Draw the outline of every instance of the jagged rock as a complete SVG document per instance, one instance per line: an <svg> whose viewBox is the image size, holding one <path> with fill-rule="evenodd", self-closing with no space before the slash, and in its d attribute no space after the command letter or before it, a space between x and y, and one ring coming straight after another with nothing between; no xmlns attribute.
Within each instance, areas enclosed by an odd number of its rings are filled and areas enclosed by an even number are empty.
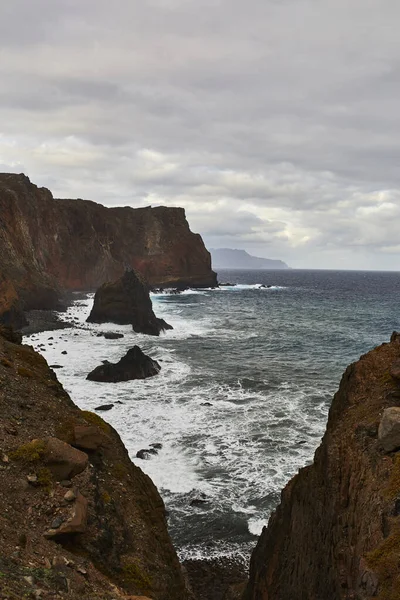
<svg viewBox="0 0 400 600"><path fill-rule="evenodd" d="M109 438L107 436L102 430L95 426L87 425L88 426L80 425L73 426L73 438L72 445L83 450L95 451L109 442Z"/></svg>
<svg viewBox="0 0 400 600"><path fill-rule="evenodd" d="M109 363L100 365L87 375L88 380L103 382L118 382L136 379L144 379L158 374L161 368L159 364L148 356L144 354L138 346L134 346L133 348L129 349L126 355L117 363Z"/></svg>
<svg viewBox="0 0 400 600"><path fill-rule="evenodd" d="M216 285L216 275L211 269L211 258L200 236L190 231L183 209L166 207L146 208L106 208L96 203L82 200L54 200L49 189L35 187L24 174L0 173L0 299L0 321L18 326L26 324L22 310L58 308L60 289L75 290L94 289L121 276L126 265L137 268L154 287L182 284L194 287Z"/></svg>
<svg viewBox="0 0 400 600"><path fill-rule="evenodd" d="M82 494L78 492L74 503L71 517L61 523L57 520L56 526L52 526L45 534L45 537L50 538L54 538L67 535L82 533L86 530L87 522L88 501Z"/></svg>
<svg viewBox="0 0 400 600"><path fill-rule="evenodd" d="M251 558L249 581L243 600L261 600L265 599L294 600L312 599L337 600L380 598L397 598L399 587L398 551L399 547L399 525L396 516L399 510L399 456L388 456L380 450L380 444L375 436L371 436L380 420L380 442L388 432L385 423L389 422L393 439L389 435L387 449L399 448L398 408L389 407L386 393L393 388L393 380L387 377L387 369L399 356L399 340L394 336L390 344L383 344L366 354L346 369L331 405L326 431L312 464L301 469L282 491L280 503L270 517L268 524L263 530Z"/></svg>
<svg viewBox="0 0 400 600"><path fill-rule="evenodd" d="M384 410L378 431L378 439L386 452L390 452L400 448L400 408L396 407L391 407Z"/></svg>
<svg viewBox="0 0 400 600"><path fill-rule="evenodd" d="M0 362L7 358L11 363L30 370L31 377L24 377L15 369L1 368L0 403L0 447L10 455L11 466L0 470L1 541L0 594L20 599L26 591L26 583L21 580L23 575L34 575L35 586L45 587L45 597L65 595L74 600L94 598L126 599L130 595L147 594L159 600L188 600L191 596L187 590L178 559L167 530L164 504L156 488L148 476L133 464L117 432L95 414L78 408L58 382L44 359L29 346L15 345L0 336ZM43 459L44 443L49 436L62 436L69 441L75 425L97 425L109 439L99 455L91 455L90 466L72 480L88 503L88 522L83 534L79 532L85 519L72 520L75 502L67 503L63 499L67 489L52 480ZM44 539L43 534L57 515L62 515L72 534L52 532L54 543ZM36 453L26 454L15 460L10 454L29 446L34 438L41 441ZM37 473L39 487L30 488L25 476L33 472ZM150 582L153 592L147 591L136 581L137 573ZM62 560L64 553L66 558L60 568L54 566L48 574L41 571L51 567L55 556ZM31 408L28 415L19 406L19 399L29 398ZM28 540L25 548L16 547L21 532L26 532ZM73 560L87 571L85 579L73 566ZM16 438L5 430L11 424L18 429ZM68 581L54 578L60 570L67 575ZM64 480L63 486L71 486L71 482ZM127 578L123 577L122 568L126 568Z"/></svg>
<svg viewBox="0 0 400 600"><path fill-rule="evenodd" d="M103 284L97 291L95 295L93 308L87 320L88 322L99 323L111 322L121 324L131 324L135 332L157 336L165 327L161 319L157 319L153 311L147 283L138 271L128 270L121 278L114 282Z"/></svg>
<svg viewBox="0 0 400 600"><path fill-rule="evenodd" d="M47 438L45 450L43 457L43 462L50 470L55 478L59 481L71 478L85 470L88 463L88 456L87 454L56 438Z"/></svg>

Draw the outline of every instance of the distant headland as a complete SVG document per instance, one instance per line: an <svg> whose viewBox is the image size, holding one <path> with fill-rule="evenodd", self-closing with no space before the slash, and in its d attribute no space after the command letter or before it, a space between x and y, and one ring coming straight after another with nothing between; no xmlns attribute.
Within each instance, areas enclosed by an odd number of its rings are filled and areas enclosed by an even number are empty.
<svg viewBox="0 0 400 600"><path fill-rule="evenodd" d="M280 260L262 258L253 256L244 250L239 249L221 248L216 249L210 249L212 260L212 265L214 269L287 269L291 268L287 264Z"/></svg>

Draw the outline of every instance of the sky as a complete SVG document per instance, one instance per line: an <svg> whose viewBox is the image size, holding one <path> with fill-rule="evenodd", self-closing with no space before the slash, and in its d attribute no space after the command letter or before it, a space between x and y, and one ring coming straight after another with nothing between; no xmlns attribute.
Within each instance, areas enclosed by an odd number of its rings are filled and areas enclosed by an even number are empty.
<svg viewBox="0 0 400 600"><path fill-rule="evenodd" d="M55 197L88 198L107 205L154 206L184 206L192 230L200 233L208 247L242 248L257 256L282 259L295 268L400 269L400 36L400 2L394 0L184 0L14 0L0 5L0 171L26 173L35 184L50 188Z"/></svg>

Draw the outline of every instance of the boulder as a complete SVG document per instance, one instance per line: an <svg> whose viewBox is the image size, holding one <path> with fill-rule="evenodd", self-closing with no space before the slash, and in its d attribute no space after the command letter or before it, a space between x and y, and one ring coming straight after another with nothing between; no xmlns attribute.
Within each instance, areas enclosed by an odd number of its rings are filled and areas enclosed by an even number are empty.
<svg viewBox="0 0 400 600"><path fill-rule="evenodd" d="M134 346L133 348L129 349L126 355L117 363L108 363L100 365L87 375L88 380L103 382L114 382L112 383L137 379L144 379L158 374L161 368L159 364L148 356L144 354L138 346Z"/></svg>
<svg viewBox="0 0 400 600"><path fill-rule="evenodd" d="M386 452L390 452L400 448L400 407L391 407L384 410L378 431L378 437L379 441Z"/></svg>
<svg viewBox="0 0 400 600"><path fill-rule="evenodd" d="M94 323L101 323L110 322L120 324L131 324L135 332L158 336L160 332L169 327L163 320L158 320L153 311L150 297L148 284L139 272L132 269L125 272L123 276L115 282L103 284L96 292L93 307L87 321Z"/></svg>
<svg viewBox="0 0 400 600"><path fill-rule="evenodd" d="M108 444L109 439L103 431L94 425L76 425L73 429L73 440L72 445L80 449L92 451L98 450L99 448Z"/></svg>
<svg viewBox="0 0 400 600"><path fill-rule="evenodd" d="M47 438L45 441L46 444L43 456L43 461L58 481L70 479L86 469L88 462L88 456L87 454L56 438Z"/></svg>
<svg viewBox="0 0 400 600"><path fill-rule="evenodd" d="M78 492L72 509L72 514L67 520L62 522L59 526L50 528L45 534L45 537L50 538L54 538L60 536L82 533L86 530L87 523L88 501L80 492Z"/></svg>

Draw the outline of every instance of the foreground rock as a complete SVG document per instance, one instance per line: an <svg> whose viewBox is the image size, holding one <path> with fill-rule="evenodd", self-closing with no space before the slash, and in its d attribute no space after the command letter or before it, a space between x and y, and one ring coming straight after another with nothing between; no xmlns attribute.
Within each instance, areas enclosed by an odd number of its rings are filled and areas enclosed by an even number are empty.
<svg viewBox="0 0 400 600"><path fill-rule="evenodd" d="M211 269L211 258L200 236L191 232L183 209L166 207L146 208L107 208L93 202L81 200L55 200L48 189L35 187L25 175L0 173L0 322L18 327L26 325L24 311L35 309L58 309L60 294L66 290L95 290L106 281L113 281L122 276L126 265L138 270L151 285L158 287L182 285L196 287L208 287L216 284L216 275Z"/></svg>
<svg viewBox="0 0 400 600"><path fill-rule="evenodd" d="M103 323L110 322L118 324L131 324L134 331L140 333L157 336L165 329L172 328L161 319L157 319L153 311L147 282L137 271L129 270L117 281L103 284L96 292L93 307L87 321L95 323Z"/></svg>
<svg viewBox="0 0 400 600"><path fill-rule="evenodd" d="M137 379L144 379L158 374L161 368L159 364L148 356L144 354L138 346L133 346L127 353L118 363L106 363L98 366L92 372L88 374L87 379L92 381L105 382L119 382Z"/></svg>
<svg viewBox="0 0 400 600"><path fill-rule="evenodd" d="M244 598L248 600L301 600L306 599L341 600L366 600L377 596L381 600L393 600L398 597L400 586L399 555L400 551L400 453L388 455L381 449L383 440L394 439L393 414L397 417L400 404L399 383L390 376L391 365L400 358L400 336L393 336L390 344L384 344L364 356L357 362L347 368L331 406L326 432L311 466L305 467L290 481L281 494L281 502L264 529L251 559L250 580ZM385 447L395 449L397 442L393 441Z"/></svg>
<svg viewBox="0 0 400 600"><path fill-rule="evenodd" d="M10 599L32 598L74 600L126 600L130 597L145 597L155 600L188 600L189 596L177 557L167 532L164 504L151 480L132 463L116 431L96 414L79 410L73 403L43 358L29 347L16 344L0 336L0 522L0 597ZM70 478L59 482L59 477L65 475Z"/></svg>

